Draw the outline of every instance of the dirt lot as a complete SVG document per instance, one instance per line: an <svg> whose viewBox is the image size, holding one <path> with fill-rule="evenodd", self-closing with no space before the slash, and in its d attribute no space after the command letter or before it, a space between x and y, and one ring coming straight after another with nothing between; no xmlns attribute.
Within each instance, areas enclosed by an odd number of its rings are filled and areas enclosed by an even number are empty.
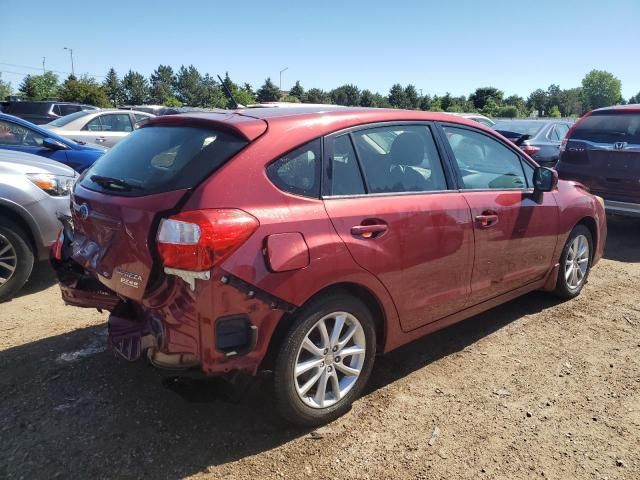
<svg viewBox="0 0 640 480"><path fill-rule="evenodd" d="M126 364L104 350L105 314L63 306L49 269L41 266L21 297L0 306L0 478L216 478L239 479L287 478L367 478L640 479L640 222L611 222L606 258L594 270L588 285L580 298L562 304L546 294L534 293L421 340L378 360L369 390L347 416L315 432L291 428L273 416L268 377L241 387L214 380L207 383L166 381L144 363Z"/></svg>

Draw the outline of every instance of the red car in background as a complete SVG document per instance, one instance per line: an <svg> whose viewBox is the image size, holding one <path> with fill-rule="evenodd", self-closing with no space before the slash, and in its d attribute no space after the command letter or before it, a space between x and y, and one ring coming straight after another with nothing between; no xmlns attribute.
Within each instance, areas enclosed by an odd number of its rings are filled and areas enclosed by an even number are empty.
<svg viewBox="0 0 640 480"><path fill-rule="evenodd" d="M54 249L53 258L64 300L71 305L109 310L109 343L128 361L145 355L154 365L176 372L216 375L273 370L277 408L283 416L298 424L317 425L345 413L367 382L376 355L539 288L570 299L581 292L591 268L601 257L607 235L603 202L576 183L558 180L554 171L539 166L509 141L474 121L435 113L395 110L316 107L291 109L263 108L216 114L191 114L153 118L107 153L77 181L72 198L72 216Z"/></svg>

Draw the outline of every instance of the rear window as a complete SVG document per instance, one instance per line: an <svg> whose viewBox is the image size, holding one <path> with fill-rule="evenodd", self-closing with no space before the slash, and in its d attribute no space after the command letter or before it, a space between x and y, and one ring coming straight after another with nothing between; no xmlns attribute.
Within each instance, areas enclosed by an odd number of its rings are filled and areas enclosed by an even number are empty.
<svg viewBox="0 0 640 480"><path fill-rule="evenodd" d="M3 109L4 113L15 114L45 114L49 111L51 104L47 103L23 102L13 102L8 105Z"/></svg>
<svg viewBox="0 0 640 480"><path fill-rule="evenodd" d="M528 135L532 137L534 136L543 128L544 124L543 122L516 121L501 121L496 123L491 127L495 130L513 132L522 135Z"/></svg>
<svg viewBox="0 0 640 480"><path fill-rule="evenodd" d="M83 117L92 113L93 112L87 111L77 111L79 112L72 113L64 116L53 121L48 124L49 125L57 127L61 127L66 125L71 122L79 118Z"/></svg>
<svg viewBox="0 0 640 480"><path fill-rule="evenodd" d="M98 160L89 170L81 181L81 185L87 188L112 194L131 196L139 196L194 187L206 178L247 144L245 140L220 131L200 128L169 126L153 126L136 130L121 141Z"/></svg>
<svg viewBox="0 0 640 480"><path fill-rule="evenodd" d="M606 143L625 142L633 144L640 144L640 113L636 112L623 113L619 112L606 113L595 113L587 117L579 123L571 136L571 140L586 140L594 142Z"/></svg>

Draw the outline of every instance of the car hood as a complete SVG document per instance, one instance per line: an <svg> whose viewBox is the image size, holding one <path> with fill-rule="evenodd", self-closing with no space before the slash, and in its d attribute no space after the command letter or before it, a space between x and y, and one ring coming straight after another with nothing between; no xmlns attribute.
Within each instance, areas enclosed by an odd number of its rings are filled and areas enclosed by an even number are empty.
<svg viewBox="0 0 640 480"><path fill-rule="evenodd" d="M75 170L61 163L54 161L35 155L17 151L7 150L0 150L0 165L1 169L7 172L26 173L49 173L57 175L62 175L72 177L76 176Z"/></svg>

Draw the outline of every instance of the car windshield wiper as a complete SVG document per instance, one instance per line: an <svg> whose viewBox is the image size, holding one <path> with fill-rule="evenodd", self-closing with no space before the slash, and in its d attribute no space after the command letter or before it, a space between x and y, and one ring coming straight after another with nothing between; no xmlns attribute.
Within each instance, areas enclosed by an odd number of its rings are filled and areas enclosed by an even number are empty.
<svg viewBox="0 0 640 480"><path fill-rule="evenodd" d="M105 188L113 190L128 191L136 189L143 189L142 187L128 183L126 180L112 177L97 175L92 175L90 178L91 181Z"/></svg>

